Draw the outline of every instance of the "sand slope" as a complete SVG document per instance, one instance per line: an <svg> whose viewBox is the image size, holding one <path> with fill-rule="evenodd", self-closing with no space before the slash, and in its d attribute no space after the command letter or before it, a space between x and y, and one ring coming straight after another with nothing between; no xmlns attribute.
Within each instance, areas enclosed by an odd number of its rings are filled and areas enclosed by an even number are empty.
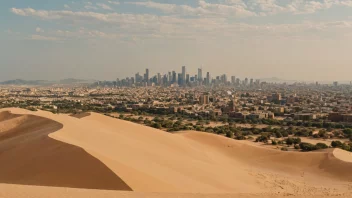
<svg viewBox="0 0 352 198"><path fill-rule="evenodd" d="M232 140L227 138L211 134L196 132L187 132L173 134L94 113L80 119L65 115L57 115L44 111L33 112L17 109L9 109L12 113L21 114L30 114L47 118L63 125L61 129L48 135L52 138L82 148L96 158L113 172L134 191L142 193L149 192L186 193L255 193L259 194L266 193L285 193L302 195L327 195L339 193L347 193L352 191L352 175L350 171L352 167L352 163L336 158L333 152L300 153L284 152L257 147L244 142ZM73 159L60 159L67 164L73 164ZM91 162L84 162L85 166Z"/></svg>
<svg viewBox="0 0 352 198"><path fill-rule="evenodd" d="M14 115L7 112L1 112L0 117L6 121L0 122L0 126L3 124L11 127L1 133L0 134L0 183L22 184L33 185L71 187L82 188L101 189L130 190L128 186L101 162L86 152L81 148L58 141L47 136L49 134L63 128L62 124L48 119L31 115Z"/></svg>

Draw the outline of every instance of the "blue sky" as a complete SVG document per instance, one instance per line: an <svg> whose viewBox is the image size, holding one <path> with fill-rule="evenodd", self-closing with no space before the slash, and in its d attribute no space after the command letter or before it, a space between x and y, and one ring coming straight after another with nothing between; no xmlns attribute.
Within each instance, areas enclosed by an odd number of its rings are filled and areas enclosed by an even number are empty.
<svg viewBox="0 0 352 198"><path fill-rule="evenodd" d="M201 66L215 76L224 73L244 78L247 77L262 78L275 76L287 79L310 80L349 80L352 71L350 51L352 50L352 0L149 0L100 0L96 1L76 0L45 0L12 0L0 2L0 80L19 78L28 79L59 79L71 77L79 78L112 79L131 76L147 67L154 73L158 72L165 73L173 69L180 69L182 65L186 65L190 73L196 73L196 69Z"/></svg>

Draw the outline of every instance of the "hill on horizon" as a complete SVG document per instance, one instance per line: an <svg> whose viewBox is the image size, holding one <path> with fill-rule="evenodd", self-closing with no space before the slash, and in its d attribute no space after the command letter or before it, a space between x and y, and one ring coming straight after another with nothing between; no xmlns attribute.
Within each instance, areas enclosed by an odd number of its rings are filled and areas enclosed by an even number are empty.
<svg viewBox="0 0 352 198"><path fill-rule="evenodd" d="M96 82L95 80L89 80L70 78L65 79L56 81L42 80L25 80L21 79L9 80L0 82L0 85L24 85L39 86L44 85L48 86L58 84L70 85L71 84L90 84Z"/></svg>

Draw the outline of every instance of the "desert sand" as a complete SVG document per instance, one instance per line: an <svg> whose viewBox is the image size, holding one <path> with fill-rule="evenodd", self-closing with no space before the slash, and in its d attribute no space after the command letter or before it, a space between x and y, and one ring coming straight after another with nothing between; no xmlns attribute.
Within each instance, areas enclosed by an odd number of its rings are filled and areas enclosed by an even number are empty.
<svg viewBox="0 0 352 198"><path fill-rule="evenodd" d="M28 192L35 197L81 197L98 197L204 197L284 197L294 195L298 197L315 196L323 197L336 196L348 197L352 192L352 162L350 153L334 150L308 153L286 152L269 149L211 134L198 132L169 133L155 129L94 113L78 118L72 116L41 111L35 112L14 108L0 110L0 197L20 197Z"/></svg>

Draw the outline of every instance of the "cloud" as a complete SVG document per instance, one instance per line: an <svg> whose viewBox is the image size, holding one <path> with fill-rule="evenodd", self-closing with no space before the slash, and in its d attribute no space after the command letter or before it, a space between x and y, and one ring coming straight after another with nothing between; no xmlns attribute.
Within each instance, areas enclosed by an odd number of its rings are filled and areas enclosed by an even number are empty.
<svg viewBox="0 0 352 198"><path fill-rule="evenodd" d="M218 4L208 3L203 0L198 1L199 5L197 7L193 7L186 5L169 4L163 3L159 3L151 1L141 2L128 2L125 4L131 4L139 6L142 6L159 10L165 13L181 14L186 15L226 15L231 16L242 17L255 16L256 14L246 9L245 3L235 3L235 1L229 2L233 5Z"/></svg>
<svg viewBox="0 0 352 198"><path fill-rule="evenodd" d="M64 4L64 8L66 9L70 9L70 6L66 4Z"/></svg>
<svg viewBox="0 0 352 198"><path fill-rule="evenodd" d="M101 8L107 10L111 10L113 9L109 6L105 4L101 3L97 3L96 5Z"/></svg>
<svg viewBox="0 0 352 198"><path fill-rule="evenodd" d="M120 2L116 1L108 1L108 3L116 5L120 5Z"/></svg>
<svg viewBox="0 0 352 198"><path fill-rule="evenodd" d="M185 18L178 16L159 16L147 14L133 14L109 13L61 11L53 11L35 10L30 8L20 9L14 8L13 12L21 16L36 17L45 20L52 20L73 21L79 25L80 20L85 25L87 21L91 25L104 23L115 24L109 29L104 31L81 28L77 31L45 31L47 37L39 37L38 35L34 38L45 40L45 39L52 40L59 38L66 40L67 38L84 39L93 39L97 38L118 40L131 38L138 39L190 39L195 40L224 39L232 40L236 39L277 38L294 38L317 39L318 37L327 38L331 35L342 36L352 31L352 21L309 22L293 24L263 24L259 25L229 22L226 18L220 17L212 17L208 18L204 17L189 17Z"/></svg>
<svg viewBox="0 0 352 198"><path fill-rule="evenodd" d="M250 7L254 10L255 9L257 9L261 16L272 15L283 13L302 14L310 14L315 13L320 10L324 10L329 9L334 6L345 6L352 7L352 0L292 0L288 3L284 5L280 4L279 6L278 1L279 0L249 0L248 5Z"/></svg>
<svg viewBox="0 0 352 198"><path fill-rule="evenodd" d="M41 33L45 31L41 29L42 28L37 27L36 30L37 33Z"/></svg>
<svg viewBox="0 0 352 198"><path fill-rule="evenodd" d="M86 2L86 5L84 7L85 9L90 10L98 10L99 8L93 5L94 4L90 2Z"/></svg>

